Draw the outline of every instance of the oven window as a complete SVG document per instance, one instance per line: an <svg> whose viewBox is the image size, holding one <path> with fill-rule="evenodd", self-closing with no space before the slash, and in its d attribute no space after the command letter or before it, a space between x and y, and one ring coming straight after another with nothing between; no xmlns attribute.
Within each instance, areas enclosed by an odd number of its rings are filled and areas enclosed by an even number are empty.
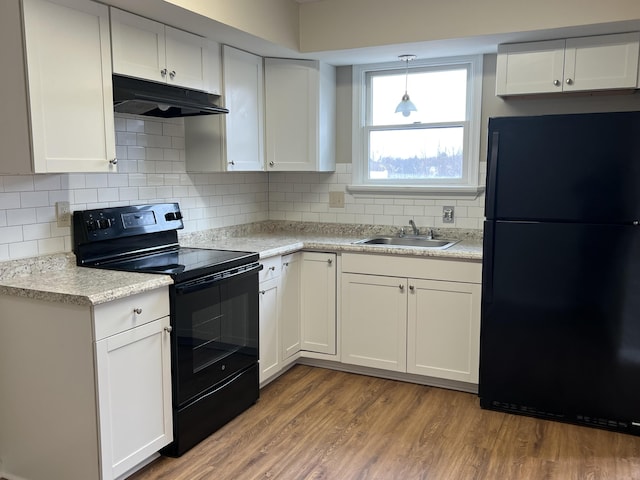
<svg viewBox="0 0 640 480"><path fill-rule="evenodd" d="M192 313L192 329L190 333L187 329L185 337L191 335L193 352L193 372L196 373L212 365L230 355L248 347L251 340L248 334L248 322L243 320L247 319L248 295L243 294L231 299L222 300L215 304Z"/></svg>
<svg viewBox="0 0 640 480"><path fill-rule="evenodd" d="M178 403L183 403L202 393L258 361L258 337L257 272L247 276L218 281L206 287L193 290L186 289L181 294L178 288L174 298L176 334L173 340L177 346L173 351L174 373Z"/></svg>

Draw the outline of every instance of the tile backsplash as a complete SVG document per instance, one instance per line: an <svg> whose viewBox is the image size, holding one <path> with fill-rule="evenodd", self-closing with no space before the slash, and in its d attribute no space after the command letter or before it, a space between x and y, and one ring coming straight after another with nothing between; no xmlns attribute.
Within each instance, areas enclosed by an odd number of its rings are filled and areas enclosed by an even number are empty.
<svg viewBox="0 0 640 480"><path fill-rule="evenodd" d="M446 228L481 229L484 218L484 194L472 199L437 197L425 199L388 195L368 196L362 195L354 196L348 193L347 188L352 182L352 164L337 164L335 173L271 173L269 177L269 219L274 220L379 225L408 226L410 218L422 229L429 227ZM329 192L345 192L344 207L336 208L329 207ZM454 223L442 223L443 206L453 206L455 210ZM486 161L480 164L481 183L485 181L486 170Z"/></svg>
<svg viewBox="0 0 640 480"><path fill-rule="evenodd" d="M421 200L397 197L372 198L356 197L346 193L344 208L329 208L329 192L337 191L344 192L351 181L351 164L338 164L334 173L187 173L185 168L184 127L182 119L159 119L117 114L115 119L118 173L11 175L0 175L0 261L15 259L72 250L70 227L57 227L55 207L57 201L69 201L73 210L158 202L179 202L185 218L185 233L267 220L303 221L402 226L412 217L420 227L441 226L442 205L454 205L456 210L455 224L446 226L468 229L482 228L483 197L473 200L449 199Z"/></svg>
<svg viewBox="0 0 640 480"><path fill-rule="evenodd" d="M69 201L73 210L158 202L179 202L185 217L185 232L189 232L259 221L268 219L268 174L263 172L249 173L225 173L203 174L185 173L184 127L182 119L159 119L117 114L115 120L118 173L74 174L0 175L0 261L72 250L70 227L57 227L55 212L56 201Z"/></svg>

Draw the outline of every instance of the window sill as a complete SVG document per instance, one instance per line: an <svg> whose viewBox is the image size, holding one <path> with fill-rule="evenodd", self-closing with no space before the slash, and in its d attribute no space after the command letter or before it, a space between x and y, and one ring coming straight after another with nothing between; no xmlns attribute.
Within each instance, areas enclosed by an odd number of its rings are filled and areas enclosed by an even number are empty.
<svg viewBox="0 0 640 480"><path fill-rule="evenodd" d="M485 185L480 185L440 186L424 186L400 185L347 185L346 190L355 197L362 196L369 196L376 195L387 196L391 195L396 196L405 196L409 197L422 196L457 197L467 197L477 198L485 189Z"/></svg>

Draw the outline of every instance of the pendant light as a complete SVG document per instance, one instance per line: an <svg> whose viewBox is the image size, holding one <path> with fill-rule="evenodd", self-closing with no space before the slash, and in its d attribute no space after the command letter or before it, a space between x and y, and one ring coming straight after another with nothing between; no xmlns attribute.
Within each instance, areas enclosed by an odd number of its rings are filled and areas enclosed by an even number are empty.
<svg viewBox="0 0 640 480"><path fill-rule="evenodd" d="M405 92L402 98L395 111L395 113L402 113L403 117L408 117L412 111L417 111L416 107L411 101L409 96L407 92L408 78L408 63L411 61L416 59L416 55L405 54L399 56L400 60L406 62L405 88Z"/></svg>

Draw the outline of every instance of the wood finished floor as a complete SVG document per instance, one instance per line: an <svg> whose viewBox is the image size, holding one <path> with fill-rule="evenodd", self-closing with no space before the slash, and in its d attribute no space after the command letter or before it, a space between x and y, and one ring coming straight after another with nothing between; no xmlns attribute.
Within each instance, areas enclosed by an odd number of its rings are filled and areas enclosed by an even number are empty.
<svg viewBox="0 0 640 480"><path fill-rule="evenodd" d="M347 480L351 479L516 480L615 480L640 479L640 437L479 409L477 395L299 365L262 390L259 403L178 459L162 457L132 476L129 480L190 480L209 479L224 480L269 479L290 480L313 479Z"/></svg>

